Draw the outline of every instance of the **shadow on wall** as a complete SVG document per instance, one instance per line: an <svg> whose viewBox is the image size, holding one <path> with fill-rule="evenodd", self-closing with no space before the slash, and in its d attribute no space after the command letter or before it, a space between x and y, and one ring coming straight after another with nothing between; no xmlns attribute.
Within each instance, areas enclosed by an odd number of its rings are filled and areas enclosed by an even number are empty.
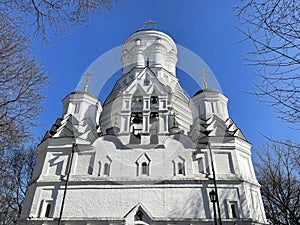
<svg viewBox="0 0 300 225"><path fill-rule="evenodd" d="M206 207L200 197L201 196L200 193L196 193L196 192L192 194L187 198L186 198L184 202L177 202L173 205L172 209L174 209L170 212L169 217L178 218L178 217L183 218L200 218L204 216L205 215L201 215L201 208L202 210L205 206ZM181 207L177 207L180 206L181 204Z"/></svg>

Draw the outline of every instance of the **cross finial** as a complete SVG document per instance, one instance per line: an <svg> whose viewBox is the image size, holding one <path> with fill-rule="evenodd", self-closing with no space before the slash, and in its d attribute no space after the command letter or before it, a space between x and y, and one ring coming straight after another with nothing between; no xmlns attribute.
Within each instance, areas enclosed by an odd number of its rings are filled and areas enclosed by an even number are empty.
<svg viewBox="0 0 300 225"><path fill-rule="evenodd" d="M85 79L84 92L87 92L88 87L89 77L94 76L89 72L88 72L84 74Z"/></svg>
<svg viewBox="0 0 300 225"><path fill-rule="evenodd" d="M203 89L207 89L207 85L206 74L209 72L204 69L201 70L201 71L203 82Z"/></svg>
<svg viewBox="0 0 300 225"><path fill-rule="evenodd" d="M144 25L148 25L148 29L152 29L152 25L155 25L155 29L156 27L157 22L155 21L149 20L146 22L144 22Z"/></svg>

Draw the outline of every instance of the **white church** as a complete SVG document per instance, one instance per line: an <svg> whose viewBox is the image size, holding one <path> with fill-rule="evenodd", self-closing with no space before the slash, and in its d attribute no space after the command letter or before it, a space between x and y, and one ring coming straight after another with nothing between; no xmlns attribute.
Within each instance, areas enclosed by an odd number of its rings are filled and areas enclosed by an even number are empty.
<svg viewBox="0 0 300 225"><path fill-rule="evenodd" d="M32 180L28 188L20 221L21 225L143 225L219 225L267 224L258 181L255 176L251 156L251 145L229 115L227 107L227 97L217 90L208 88L206 84L191 98L186 95L176 75L177 48L172 38L165 33L154 29L144 29L134 33L127 38L122 49L122 76L115 84L110 94L102 104L96 96L88 92L88 87L68 94L62 101L62 114L51 127L38 147L38 157Z"/></svg>

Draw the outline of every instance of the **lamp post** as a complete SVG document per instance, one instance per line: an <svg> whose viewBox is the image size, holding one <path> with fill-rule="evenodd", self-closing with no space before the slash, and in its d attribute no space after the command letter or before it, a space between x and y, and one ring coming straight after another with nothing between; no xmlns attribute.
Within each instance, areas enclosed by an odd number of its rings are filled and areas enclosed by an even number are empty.
<svg viewBox="0 0 300 225"><path fill-rule="evenodd" d="M58 221L58 225L61 225L62 221L62 217L64 206L67 190L69 179L69 178L71 171L73 159L74 154L74 150L77 145L76 143L72 143L72 147L70 157L70 159L67 172L67 176L65 182L64 192L62 202L60 213Z"/></svg>
<svg viewBox="0 0 300 225"><path fill-rule="evenodd" d="M215 201L214 206L214 211L216 210L215 207L215 202L217 205L219 221L219 225L222 225L221 215L219 201L218 193L217 189L216 178L214 166L213 155L212 157L212 152L211 148L210 143L208 143L209 153L210 151L211 167L213 176L214 188L213 193L215 197L214 196ZM215 221L217 220L215 215ZM217 225L216 221L215 224ZM215 214L216 216L216 213Z"/></svg>
<svg viewBox="0 0 300 225"><path fill-rule="evenodd" d="M217 196L215 191L213 190L209 192L210 201L213 203L214 219L214 224L217 225L216 209Z"/></svg>

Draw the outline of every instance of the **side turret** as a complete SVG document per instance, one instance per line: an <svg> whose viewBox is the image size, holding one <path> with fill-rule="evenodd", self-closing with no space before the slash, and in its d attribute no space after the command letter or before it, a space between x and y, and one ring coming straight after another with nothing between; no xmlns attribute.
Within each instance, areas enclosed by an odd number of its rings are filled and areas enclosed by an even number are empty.
<svg viewBox="0 0 300 225"><path fill-rule="evenodd" d="M218 116L218 117L224 121L225 121L229 118L227 106L228 98L218 91L213 89L205 89L197 92L191 99L195 109L194 108L194 113L193 117L196 118L200 118L206 120L214 115Z"/></svg>
<svg viewBox="0 0 300 225"><path fill-rule="evenodd" d="M75 91L66 96L62 101L63 107L62 117L57 119L49 131L47 131L44 137L44 140L50 137L52 138L63 137L80 137L86 139L90 141L94 141L98 137L100 132L99 125L99 119L102 111L102 107L99 100L94 96L84 91Z"/></svg>
<svg viewBox="0 0 300 225"><path fill-rule="evenodd" d="M75 91L66 96L62 101L63 105L63 109L62 118L65 118L71 115L78 120L79 123L84 121L85 120L89 120L93 126L97 126L99 122L99 118L102 111L102 107L98 98L89 93L81 91Z"/></svg>

